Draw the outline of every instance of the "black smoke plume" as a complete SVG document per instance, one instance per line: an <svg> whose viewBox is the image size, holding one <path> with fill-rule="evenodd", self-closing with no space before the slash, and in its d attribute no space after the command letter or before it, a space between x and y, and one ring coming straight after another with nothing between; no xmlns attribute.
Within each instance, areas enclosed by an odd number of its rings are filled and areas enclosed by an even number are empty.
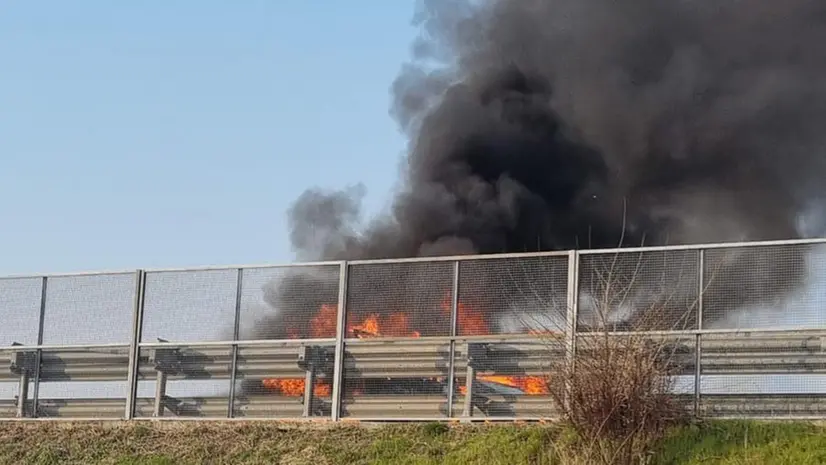
<svg viewBox="0 0 826 465"><path fill-rule="evenodd" d="M347 259L388 258L798 238L797 220L823 194L826 104L826 3L818 0L498 0L464 1L426 0L419 3L415 17L422 33L413 45L413 57L392 85L394 117L410 140L403 175L390 210L364 223L358 210L362 189L330 193L314 188L301 195L289 213L291 239L301 259ZM770 254L745 251L715 260L727 277L708 290L729 306L773 298L799 284L805 272L803 247ZM414 272L400 267L376 266L369 280L350 280L350 307L392 308L426 300L432 303L412 305L418 311L444 297L441 289L428 291L427 283L450 279L450 270L433 265L431 277L422 277L424 265ZM278 335L280 322L315 311L320 301L336 301L335 286L317 286L335 279L306 275L283 282L268 295L279 314L260 326L260 336ZM499 270L478 274L477 288L501 287L487 303L490 311L506 307L518 287ZM528 280L543 273L516 269L506 275ZM306 289L328 289L307 300Z"/></svg>

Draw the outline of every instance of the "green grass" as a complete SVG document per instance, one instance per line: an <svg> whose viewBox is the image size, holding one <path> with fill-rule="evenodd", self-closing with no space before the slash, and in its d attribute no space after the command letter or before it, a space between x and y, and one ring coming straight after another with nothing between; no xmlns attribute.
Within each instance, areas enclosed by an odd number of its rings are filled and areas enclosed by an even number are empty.
<svg viewBox="0 0 826 465"><path fill-rule="evenodd" d="M442 424L406 425L402 426L314 425L302 426L280 423L0 423L0 464L102 464L125 465L216 464L282 464L291 465L364 464L423 465L427 464L542 465L569 465L561 460L555 444L570 443L570 434L555 426L449 426ZM653 452L652 463L670 465L748 465L787 464L801 465L826 463L826 428L813 424L799 423L713 422L673 429Z"/></svg>
<svg viewBox="0 0 826 465"><path fill-rule="evenodd" d="M683 427L672 431L669 436L662 441L655 463L670 465L690 465L709 464L732 465L757 465L770 464L785 465L808 464L826 464L826 428L808 423L780 423L733 421L711 423L701 426Z"/></svg>

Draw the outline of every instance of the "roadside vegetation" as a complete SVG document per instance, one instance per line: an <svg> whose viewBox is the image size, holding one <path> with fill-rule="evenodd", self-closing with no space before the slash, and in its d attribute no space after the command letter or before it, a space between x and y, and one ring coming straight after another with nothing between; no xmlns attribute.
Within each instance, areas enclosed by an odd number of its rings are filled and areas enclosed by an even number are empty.
<svg viewBox="0 0 826 465"><path fill-rule="evenodd" d="M533 465L593 464L582 460L575 449L577 441L572 429L556 425L485 425L471 426L436 424L389 426L350 425L322 426L269 423L166 422L146 423L10 423L0 423L0 464L114 464L118 465L219 464L355 465L359 464L414 465L436 464ZM652 446L646 463L669 465L801 465L826 463L826 427L807 423L770 423L725 421L674 427Z"/></svg>

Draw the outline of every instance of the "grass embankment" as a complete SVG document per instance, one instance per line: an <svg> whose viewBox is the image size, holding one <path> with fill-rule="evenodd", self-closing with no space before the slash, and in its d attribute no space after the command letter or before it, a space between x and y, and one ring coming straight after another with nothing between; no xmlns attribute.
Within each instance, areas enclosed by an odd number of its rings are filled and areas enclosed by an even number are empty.
<svg viewBox="0 0 826 465"><path fill-rule="evenodd" d="M63 423L0 423L0 464L111 464L126 465L149 464L310 464L314 465L337 464L457 464L511 465L526 464L570 464L566 450L572 447L569 433L556 426L448 426L437 424L393 426L296 426L274 423L202 423L64 424ZM697 465L701 464L752 465L781 464L798 465L826 463L826 428L814 424L791 423L716 422L672 430L668 437L659 443L650 463L672 465Z"/></svg>

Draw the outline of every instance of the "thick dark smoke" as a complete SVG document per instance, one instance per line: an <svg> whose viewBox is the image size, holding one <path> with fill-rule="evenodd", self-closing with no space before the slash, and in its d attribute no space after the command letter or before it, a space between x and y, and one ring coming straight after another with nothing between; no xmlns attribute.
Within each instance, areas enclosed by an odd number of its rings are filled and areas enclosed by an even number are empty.
<svg viewBox="0 0 826 465"><path fill-rule="evenodd" d="M409 139L407 165L390 211L362 224L358 208L362 190L328 193L314 188L301 196L290 213L291 239L301 258L351 259L423 256L797 238L799 216L823 194L826 102L826 3L819 0L626 0L508 0L466 1L424 0L415 15L423 33L413 46L413 58L392 86L394 101L392 113ZM770 265L755 272L754 257L744 252L727 265L730 273L748 274L757 288L768 284L775 294L800 282L803 272L803 249L783 252L787 268L775 272ZM398 270L373 279L371 287L389 295L388 285L421 280ZM303 312L305 307L273 297L281 313ZM718 285L715 292L738 293L738 285ZM285 283L280 294L291 295Z"/></svg>

